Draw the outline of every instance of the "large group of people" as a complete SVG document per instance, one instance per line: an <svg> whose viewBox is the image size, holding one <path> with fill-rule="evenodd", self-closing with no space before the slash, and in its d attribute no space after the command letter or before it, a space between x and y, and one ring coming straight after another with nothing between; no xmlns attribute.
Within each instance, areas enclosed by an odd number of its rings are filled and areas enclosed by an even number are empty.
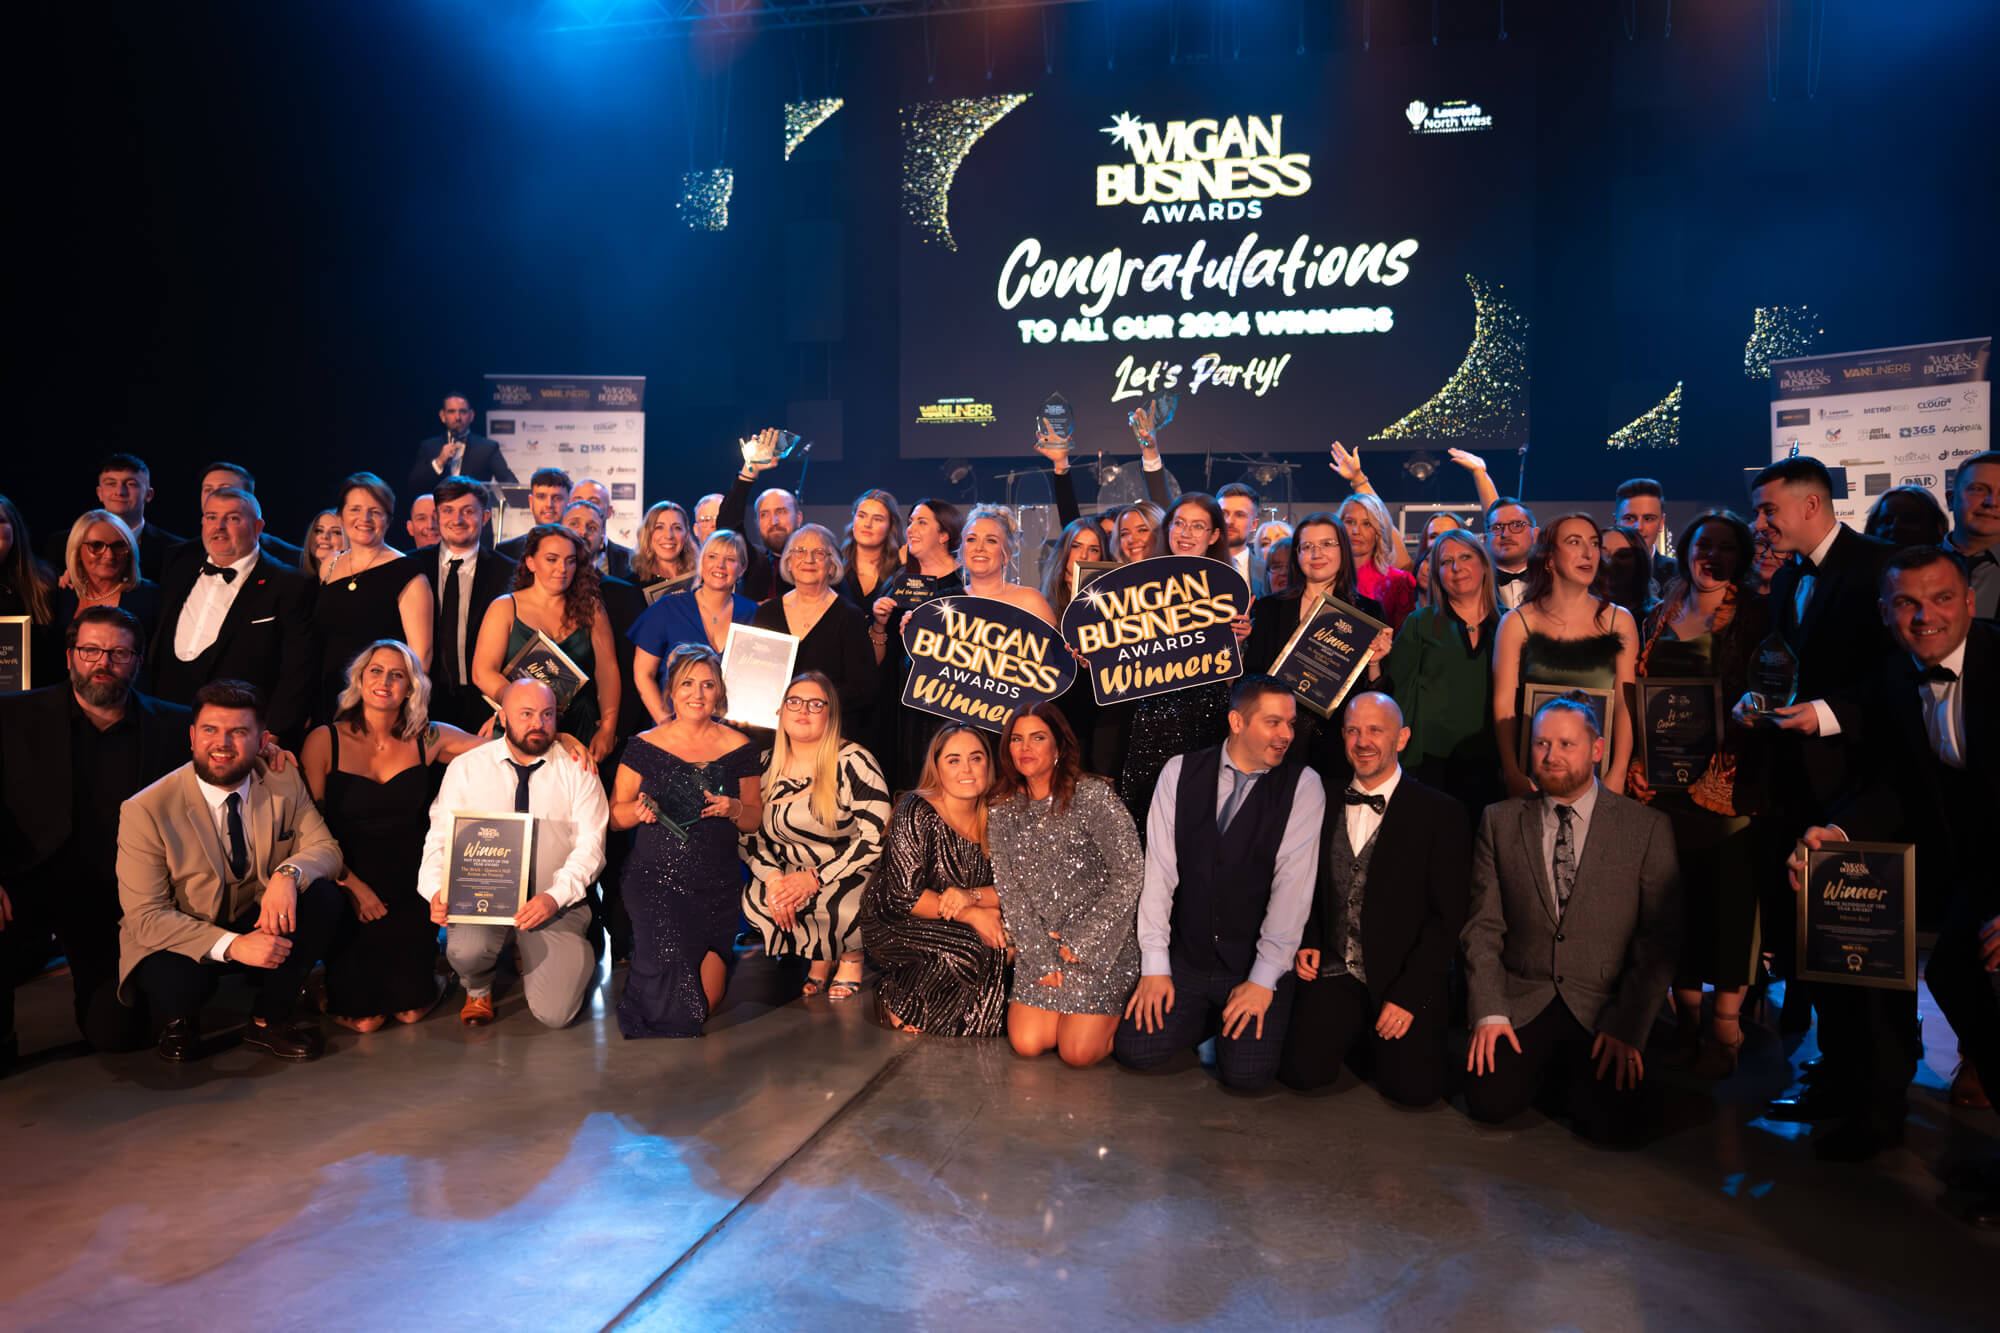
<svg viewBox="0 0 2000 1333"><path fill-rule="evenodd" d="M65 956L81 1034L95 1047L200 1059L203 1009L228 971L254 983L246 1042L291 1061L323 1053L322 1014L355 1033L425 1020L457 977L463 1024L490 1024L510 973L539 1023L575 1022L604 951L627 964L615 1016L625 1038L700 1036L747 949L798 962L803 994L845 1004L868 990L883 1024L913 1034L1006 1040L1021 1057L1154 1070L1212 1043L1215 1076L1230 1089L1326 1089L1348 1068L1407 1107L1455 1097L1482 1123L1541 1106L1592 1140L1631 1145L1657 1131L1657 1067L1720 1080L1736 1070L1753 989L1792 976L1792 902L1804 849L1841 837L1917 844L1923 924L1938 932L1929 981L1961 1044L1960 1096L2000 1073L2000 897L1973 839L1999 805L2000 453L1964 463L1947 514L1921 492L1884 495L1861 533L1839 522L1826 468L1796 457L1759 472L1742 508L1697 514L1669 547L1660 485L1638 478L1618 488L1608 525L1583 512L1540 518L1459 450L1482 504L1404 538L1353 451L1335 444L1330 465L1353 493L1292 523L1263 518L1249 487L1169 496L1155 443L1142 432L1148 499L1087 516L1050 441L1060 521L1039 587L1014 581L1021 534L1009 510L864 491L837 535L748 462L725 491L646 510L633 549L608 541L611 489L548 467L529 478L532 527L496 544L489 482L514 479L455 395L411 463L405 496L368 471L346 477L295 548L269 535L251 471L219 460L200 473L200 535L180 541L150 521L151 471L129 453L103 460L92 505L37 553L24 511L0 496L0 613L26 617L35 690L0 697L0 1021L11 1062L13 983ZM1083 563L1172 555L1230 564L1255 594L1233 628L1243 674L1130 703L1098 704L1088 684L1016 711L996 734L905 707L901 617L930 597L991 597L1057 625ZM1806 1088L1769 1114L1825 1124L1820 1156L1860 1161L1900 1142L1921 1039L1913 991L1794 981L1784 1020L1817 1018L1821 1059ZM446 922L453 813L514 810L535 825L521 908L510 920ZM1323 718L1273 669L1323 597L1386 625L1344 704ZM1657 790L1638 745L1641 682L1711 681L1725 708L1705 772ZM796 669L768 731L731 712L722 654L743 625L796 639ZM1788 696L1766 699L1774 651L1797 672ZM576 671L557 678L521 665L553 647ZM2000 1224L1991 1176L1973 1218Z"/></svg>

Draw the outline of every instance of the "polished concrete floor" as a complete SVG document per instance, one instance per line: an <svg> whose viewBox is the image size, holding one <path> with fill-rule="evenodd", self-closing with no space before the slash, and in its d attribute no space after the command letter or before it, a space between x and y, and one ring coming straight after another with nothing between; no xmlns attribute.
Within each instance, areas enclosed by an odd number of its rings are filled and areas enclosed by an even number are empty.
<svg viewBox="0 0 2000 1333"><path fill-rule="evenodd" d="M1323 1097L1231 1095L1191 1062L1151 1076L1014 1059L1003 1044L908 1038L874 1026L861 1002L791 1001L798 975L749 960L707 1039L625 1043L606 1012L622 976L608 980L576 1028L545 1032L507 995L495 1027L466 1033L448 1006L419 1026L335 1037L326 1060L292 1067L236 1046L189 1066L68 1051L66 981L45 977L22 990L23 1065L0 1083L0 1329L402 1330L939 1329L1855 1329L1993 1327L2000 1240L1953 1220L1938 1167L1993 1151L1997 1118L1947 1107L1950 1037L1926 1003L1930 1051L1905 1147L1864 1168L1818 1166L1802 1142L1751 1116L1790 1076L1785 1051L1760 1032L1739 1075L1714 1090L1681 1084L1673 1099L1674 1132L1637 1154L1594 1150L1538 1115L1489 1131L1450 1109L1403 1113L1350 1080Z"/></svg>

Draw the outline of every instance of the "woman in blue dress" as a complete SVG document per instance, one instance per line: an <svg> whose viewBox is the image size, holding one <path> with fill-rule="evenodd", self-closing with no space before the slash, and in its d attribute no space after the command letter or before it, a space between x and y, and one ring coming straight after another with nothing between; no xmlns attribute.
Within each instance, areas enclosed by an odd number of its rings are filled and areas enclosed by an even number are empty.
<svg viewBox="0 0 2000 1333"><path fill-rule="evenodd" d="M684 643L706 644L719 655L726 647L730 624L748 624L756 610L756 602L734 591L747 561L744 538L730 529L717 529L702 544L697 561L695 587L662 597L649 606L626 634L634 646L634 682L641 700L655 724L667 721L672 712L663 691L661 669L672 650Z"/></svg>

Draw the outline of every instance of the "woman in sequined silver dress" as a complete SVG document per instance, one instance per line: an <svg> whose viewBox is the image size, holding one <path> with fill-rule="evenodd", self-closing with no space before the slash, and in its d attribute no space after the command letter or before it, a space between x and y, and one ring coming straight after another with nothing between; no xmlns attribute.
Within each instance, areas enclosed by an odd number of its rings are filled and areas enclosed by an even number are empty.
<svg viewBox="0 0 2000 1333"><path fill-rule="evenodd" d="M985 844L991 760L985 735L964 723L947 723L931 740L917 787L901 800L889 827L882 861L863 898L861 925L866 950L881 972L877 998L885 1022L904 1030L944 1036L997 1036L1005 1023L1009 950Z"/></svg>
<svg viewBox="0 0 2000 1333"><path fill-rule="evenodd" d="M1135 912L1143 882L1143 856L1134 822L1106 780L1081 772L1080 747L1061 710L1051 701L1017 713L1003 732L988 831L996 888L1017 952L1006 1028L1015 1052L1031 1058L1055 1048L1064 1062L1081 1069L1109 1056L1120 1015L1140 971Z"/></svg>

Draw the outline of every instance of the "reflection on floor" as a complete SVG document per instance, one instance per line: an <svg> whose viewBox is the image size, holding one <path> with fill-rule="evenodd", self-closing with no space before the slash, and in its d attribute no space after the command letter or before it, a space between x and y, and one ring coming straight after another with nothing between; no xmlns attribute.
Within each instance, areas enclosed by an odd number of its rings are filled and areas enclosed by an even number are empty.
<svg viewBox="0 0 2000 1333"><path fill-rule="evenodd" d="M1939 1208L1938 1165L1993 1152L1994 1116L1950 1110L1941 1092L1952 1044L1925 998L1931 1059L1910 1125L1910 1146L1863 1168L1830 1168L1750 1114L1790 1078L1784 1051L1760 1028L1738 1076L1715 1089L1679 1087L1672 1135L1635 1155L1591 1149L1540 1116L1485 1131L1452 1109L1402 1113L1350 1079L1325 1097L1230 1095L1191 1062L1150 1076L1016 1060L1002 1044L906 1038L873 1025L863 999L794 1001L800 973L747 961L707 1039L624 1043L607 1013L622 976L608 980L576 1028L544 1032L509 994L493 1028L461 1030L450 1004L421 1026L334 1036L326 1060L294 1068L237 1047L190 1066L47 1050L68 1038L66 981L45 977L21 991L23 1066L0 1083L0 1173L7 1199L0 1263L0 1326L9 1329L892 1329L1262 1327L1543 1329L1991 1327L1994 1238L1968 1231Z"/></svg>

